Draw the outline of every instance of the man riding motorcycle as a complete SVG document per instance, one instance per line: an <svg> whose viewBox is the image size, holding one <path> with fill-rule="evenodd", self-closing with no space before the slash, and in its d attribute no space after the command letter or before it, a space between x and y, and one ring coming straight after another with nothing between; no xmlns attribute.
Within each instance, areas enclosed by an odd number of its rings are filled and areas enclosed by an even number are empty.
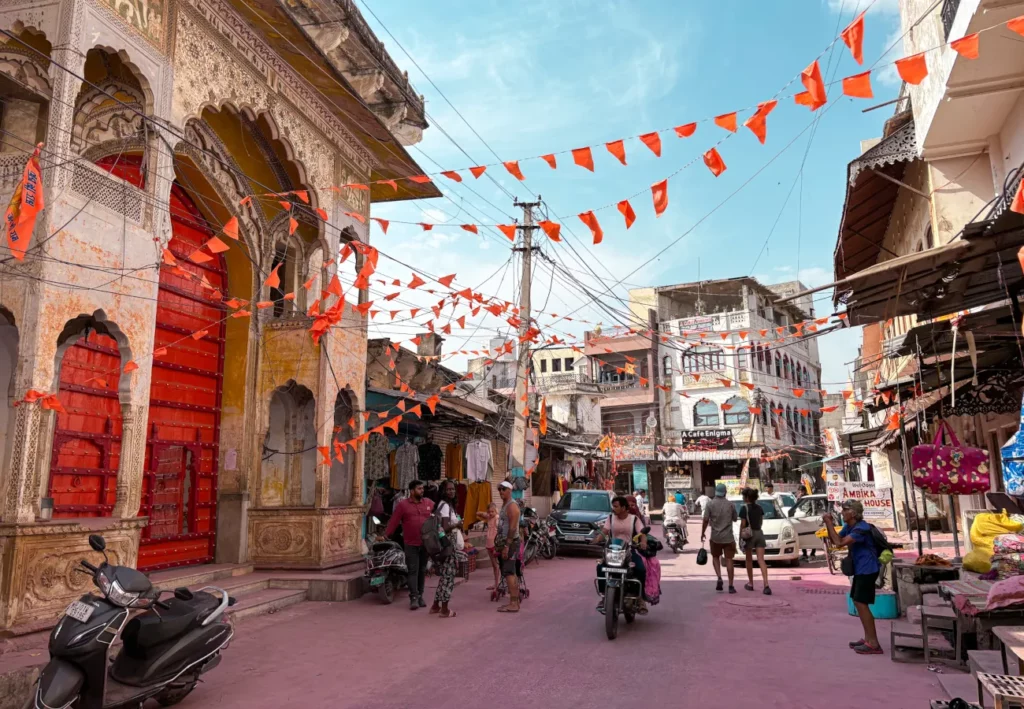
<svg viewBox="0 0 1024 709"><path fill-rule="evenodd" d="M633 540L638 547L646 549L647 539L643 531L643 521L635 515L630 514L628 500L623 496L616 496L612 501L612 516L607 519L604 526L599 532L595 543L603 542L605 538L619 539L625 542ZM640 581L642 590L646 585L646 567L640 554L634 549L632 553L633 567L630 572L630 576ZM639 614L644 615L648 612L642 593L641 597ZM598 577L602 576L603 561L598 563L597 570ZM603 610L603 603L598 605L598 610Z"/></svg>
<svg viewBox="0 0 1024 709"><path fill-rule="evenodd" d="M668 545L678 552L688 541L687 532L688 512L684 504L679 501L678 498L665 502L663 509L663 525Z"/></svg>

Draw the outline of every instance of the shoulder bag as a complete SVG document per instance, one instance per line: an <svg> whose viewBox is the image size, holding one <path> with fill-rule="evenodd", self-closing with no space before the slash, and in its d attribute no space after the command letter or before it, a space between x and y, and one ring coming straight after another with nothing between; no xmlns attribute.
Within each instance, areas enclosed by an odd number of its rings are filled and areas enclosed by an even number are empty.
<svg viewBox="0 0 1024 709"><path fill-rule="evenodd" d="M751 512L750 507L752 506L748 504L746 507L746 519L745 517L746 525L741 529L740 536L741 540L750 540L753 536L753 530L751 524Z"/></svg>
<svg viewBox="0 0 1024 709"><path fill-rule="evenodd" d="M989 459L987 451L962 445L947 422L943 420L938 423L932 443L915 446L911 451L912 478L914 485L932 494L945 494L968 495L990 490ZM952 445L944 445L943 434L948 437Z"/></svg>

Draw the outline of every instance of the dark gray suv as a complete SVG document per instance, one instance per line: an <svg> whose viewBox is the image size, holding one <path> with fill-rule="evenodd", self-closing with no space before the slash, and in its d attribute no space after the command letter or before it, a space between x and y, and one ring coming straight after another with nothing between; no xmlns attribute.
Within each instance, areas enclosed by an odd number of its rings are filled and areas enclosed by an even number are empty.
<svg viewBox="0 0 1024 709"><path fill-rule="evenodd" d="M601 549L593 544L600 528L611 514L612 492L597 490L572 490L566 491L549 517L555 522L557 542L560 548L593 549Z"/></svg>

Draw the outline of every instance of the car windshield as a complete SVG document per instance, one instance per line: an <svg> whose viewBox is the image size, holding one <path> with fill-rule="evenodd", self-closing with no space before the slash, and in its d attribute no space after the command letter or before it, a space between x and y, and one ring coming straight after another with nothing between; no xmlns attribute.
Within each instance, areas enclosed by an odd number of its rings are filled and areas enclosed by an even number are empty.
<svg viewBox="0 0 1024 709"><path fill-rule="evenodd" d="M780 504L784 507L792 507L796 505L796 499L795 495L788 493L781 493L778 495Z"/></svg>
<svg viewBox="0 0 1024 709"><path fill-rule="evenodd" d="M557 504L556 509L561 510L587 511L598 512L611 512L611 506L608 494L600 493L583 493L568 491Z"/></svg>
<svg viewBox="0 0 1024 709"><path fill-rule="evenodd" d="M769 499L761 499L756 502L762 509L764 519L781 519L783 516L773 500ZM734 500L733 502L738 515L745 504L743 500Z"/></svg>

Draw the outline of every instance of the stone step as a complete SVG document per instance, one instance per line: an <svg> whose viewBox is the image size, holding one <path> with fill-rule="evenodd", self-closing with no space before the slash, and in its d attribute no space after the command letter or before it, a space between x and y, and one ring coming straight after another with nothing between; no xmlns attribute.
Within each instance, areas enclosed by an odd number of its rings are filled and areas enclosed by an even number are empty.
<svg viewBox="0 0 1024 709"><path fill-rule="evenodd" d="M213 582L229 578L253 573L254 569L253 564L208 564L199 566L184 567L153 572L148 574L151 583L158 588L169 590L184 586L188 587L209 585Z"/></svg>
<svg viewBox="0 0 1024 709"><path fill-rule="evenodd" d="M232 622L237 622L258 615L269 614L298 603L305 601L308 593L306 589L277 589L271 588L262 590L250 592L238 598L237 605L230 607L227 611Z"/></svg>

